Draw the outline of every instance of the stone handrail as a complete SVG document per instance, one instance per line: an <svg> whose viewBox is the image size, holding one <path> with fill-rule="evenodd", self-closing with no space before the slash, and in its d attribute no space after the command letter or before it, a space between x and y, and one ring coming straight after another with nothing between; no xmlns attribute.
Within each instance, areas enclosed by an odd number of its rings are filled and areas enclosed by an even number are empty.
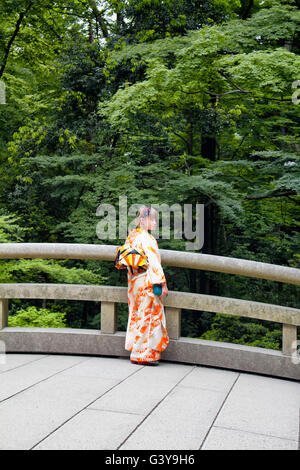
<svg viewBox="0 0 300 470"><path fill-rule="evenodd" d="M300 270L298 269L243 259L196 253L160 249L162 265L220 272L259 278L287 283L291 284L300 285ZM0 259L38 258L49 259L75 259L98 260L113 261L115 257L117 246L113 245L105 245L50 243L8 243L6 244L0 244Z"/></svg>
<svg viewBox="0 0 300 470"><path fill-rule="evenodd" d="M169 296L164 301L170 344L163 357L168 359L240 369L300 379L300 365L291 359L297 354L297 329L300 325L300 309L251 301L192 293L169 291ZM117 303L127 303L127 287L54 284L0 284L0 340L4 338L11 346L11 350L33 352L32 347L36 351L83 353L106 353L100 346L99 339L106 337L105 344L109 354L124 355L121 343L124 339L121 332L117 332ZM281 323L283 329L282 352L277 351L181 337L181 309L204 311L253 318ZM101 307L101 324L98 332L94 330L83 330L63 329L59 333L50 329L8 328L8 300L13 298L32 299L54 299L100 301ZM169 250L160 250L163 265L209 270L272 280L298 285L300 284L300 270L292 268L245 260L193 253L180 252ZM0 258L5 259L27 258L80 259L93 259L111 261L115 258L116 246L107 245L45 244L0 244ZM97 345L87 349L84 345L79 351L74 342L74 332L82 336L82 345L88 335L90 343L97 333ZM62 342L62 332L73 343L70 347ZM44 340L38 339L36 347L34 340L39 334L43 336ZM31 339L28 346L24 347L29 335ZM109 335L112 339L110 345L106 342Z"/></svg>

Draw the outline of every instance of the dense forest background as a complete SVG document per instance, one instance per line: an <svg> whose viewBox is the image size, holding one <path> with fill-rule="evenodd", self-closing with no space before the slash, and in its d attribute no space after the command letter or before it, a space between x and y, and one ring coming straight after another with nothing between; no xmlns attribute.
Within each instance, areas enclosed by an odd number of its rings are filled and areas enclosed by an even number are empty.
<svg viewBox="0 0 300 470"><path fill-rule="evenodd" d="M299 11L295 1L257 0L67 0L2 0L0 6L0 176L0 242L37 242L122 244L124 239L100 240L96 233L98 205L108 203L118 210L119 196L126 196L129 204L205 204L205 241L201 253L240 258L300 268L300 165L299 152L300 104ZM169 290L188 291L299 307L299 287L280 283L210 272L164 267ZM111 263L90 261L26 260L1 260L0 282L40 282L127 285L126 273L115 270ZM217 314L182 311L182 335L280 349L281 345L281 325L262 322ZM30 301L10 301L9 324L85 328L100 328L99 304L90 302ZM186 240L176 240L171 236L170 240L158 239L159 248L184 250ZM119 330L126 330L128 306L119 305Z"/></svg>

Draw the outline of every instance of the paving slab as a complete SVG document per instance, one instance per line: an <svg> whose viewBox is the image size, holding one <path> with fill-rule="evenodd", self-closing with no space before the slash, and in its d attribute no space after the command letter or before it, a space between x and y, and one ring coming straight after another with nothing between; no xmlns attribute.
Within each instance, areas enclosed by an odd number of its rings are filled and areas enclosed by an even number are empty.
<svg viewBox="0 0 300 470"><path fill-rule="evenodd" d="M89 377L82 378L67 376L56 375L56 376L46 380L1 403L0 404L0 449L14 449L18 450L31 448L53 431L75 415L100 396L119 382L115 379L108 379Z"/></svg>
<svg viewBox="0 0 300 470"><path fill-rule="evenodd" d="M237 430L251 432L294 441L298 441L299 433L300 383L286 380L243 373L240 376L216 420L215 425L226 428L231 428Z"/></svg>
<svg viewBox="0 0 300 470"><path fill-rule="evenodd" d="M194 387L196 388L215 391L222 391L224 392L229 391L235 382L240 373L231 371L198 366L193 369L193 371L185 377L181 383L182 386Z"/></svg>
<svg viewBox="0 0 300 470"><path fill-rule="evenodd" d="M150 381L159 385L160 382L169 382L173 384L179 382L182 378L193 370L197 366L185 364L181 364L169 362L162 362L157 366L144 366L142 370L139 374L142 380L146 381L148 383Z"/></svg>
<svg viewBox="0 0 300 470"><path fill-rule="evenodd" d="M31 362L33 362L46 357L46 355L28 354L5 354L1 363L0 361L0 374L9 370L14 369L21 366Z"/></svg>
<svg viewBox="0 0 300 470"><path fill-rule="evenodd" d="M235 372L196 366L182 379L177 387L168 395L142 424L139 428L122 446L120 450L145 449L162 449L166 450L183 449L198 449L209 430L226 396L237 379L239 374ZM157 389L162 386L157 384ZM103 400L107 399L106 395Z"/></svg>
<svg viewBox="0 0 300 470"><path fill-rule="evenodd" d="M138 425L142 417L134 414L120 413L88 409L80 413L42 442L34 449L39 450L115 450L132 430Z"/></svg>
<svg viewBox="0 0 300 470"><path fill-rule="evenodd" d="M68 369L61 373L65 376L82 377L90 377L121 380L144 367L139 365L132 364L127 358L122 358L94 357L90 357L87 362L80 363L74 367Z"/></svg>
<svg viewBox="0 0 300 470"><path fill-rule="evenodd" d="M221 407L227 392L200 389L184 386L180 384L172 391L144 421L141 425L128 439L119 450L147 449L148 450L174 450L179 449L192 450L199 449L215 418Z"/></svg>
<svg viewBox="0 0 300 470"><path fill-rule="evenodd" d="M298 441L283 439L276 437L260 434L242 431L234 429L228 429L214 426L210 432L208 437L203 445L202 450L298 450Z"/></svg>
<svg viewBox="0 0 300 470"><path fill-rule="evenodd" d="M130 377L116 388L112 390L91 405L93 409L118 411L146 415L171 391L173 387L189 373L193 370L193 366L182 365L174 364L162 363L157 367L144 367L138 373Z"/></svg>
<svg viewBox="0 0 300 470"><path fill-rule="evenodd" d="M89 358L77 356L45 356L44 358L40 356L39 360L29 362L20 367L8 370L0 374L0 402L41 381L46 379L55 374L73 366L81 362L90 360Z"/></svg>

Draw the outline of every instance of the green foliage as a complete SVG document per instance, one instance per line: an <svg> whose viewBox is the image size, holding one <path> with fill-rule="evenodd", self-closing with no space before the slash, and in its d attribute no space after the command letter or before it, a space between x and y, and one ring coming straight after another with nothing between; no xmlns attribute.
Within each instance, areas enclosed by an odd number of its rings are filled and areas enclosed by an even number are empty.
<svg viewBox="0 0 300 470"><path fill-rule="evenodd" d="M54 312L48 309L41 308L37 308L32 306L25 309L21 309L13 316L9 315L8 320L8 327L33 327L62 328L66 328L65 319L65 313L58 312Z"/></svg>
<svg viewBox="0 0 300 470"><path fill-rule="evenodd" d="M76 284L102 284L107 278L96 272L92 272L87 269L75 267L69 267L70 263L67 259L66 261L35 259L22 259L20 260L0 261L0 282L29 282L42 283L46 282ZM19 219L13 216L0 216L0 243L21 242L24 235L25 230L16 223Z"/></svg>
<svg viewBox="0 0 300 470"><path fill-rule="evenodd" d="M48 282L75 284L102 284L104 279L101 275L89 271L85 269L66 267L67 261L61 261L37 259L29 260L23 259L18 262L17 265L6 264L6 270L16 282L25 279L30 279L31 282L39 283Z"/></svg>
<svg viewBox="0 0 300 470"><path fill-rule="evenodd" d="M125 38L128 43L137 42L150 42L158 38L166 38L185 34L188 30L201 28L204 24L209 24L215 22L220 22L229 17L235 17L241 5L239 0L215 0L211 1L187 0L169 0L165 1L157 0L131 0L127 1L118 1L118 9L122 17L127 19L127 22L121 21L118 25L117 32Z"/></svg>
<svg viewBox="0 0 300 470"><path fill-rule="evenodd" d="M237 316L232 316L220 314L216 314L213 322L209 330L202 335L201 339L226 342L231 343L241 344L249 346L273 349L277 350L281 349L282 331L277 324L270 329L262 324L255 323L254 320L245 319L241 319Z"/></svg>
<svg viewBox="0 0 300 470"><path fill-rule="evenodd" d="M21 227L18 223L19 218L11 215L0 215L0 243L4 243L15 242L21 241L24 236L25 231L26 233L26 228Z"/></svg>

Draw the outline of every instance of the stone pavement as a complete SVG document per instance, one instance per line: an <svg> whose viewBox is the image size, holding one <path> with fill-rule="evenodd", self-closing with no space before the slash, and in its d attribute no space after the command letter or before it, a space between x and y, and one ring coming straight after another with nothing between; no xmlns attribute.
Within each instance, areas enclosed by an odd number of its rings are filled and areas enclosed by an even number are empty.
<svg viewBox="0 0 300 470"><path fill-rule="evenodd" d="M0 365L0 449L52 449L160 450L263 449L299 449L299 427L300 383L293 381L226 370L183 364L163 362L157 367L138 366L123 358L53 355L21 354L7 354L5 363Z"/></svg>

